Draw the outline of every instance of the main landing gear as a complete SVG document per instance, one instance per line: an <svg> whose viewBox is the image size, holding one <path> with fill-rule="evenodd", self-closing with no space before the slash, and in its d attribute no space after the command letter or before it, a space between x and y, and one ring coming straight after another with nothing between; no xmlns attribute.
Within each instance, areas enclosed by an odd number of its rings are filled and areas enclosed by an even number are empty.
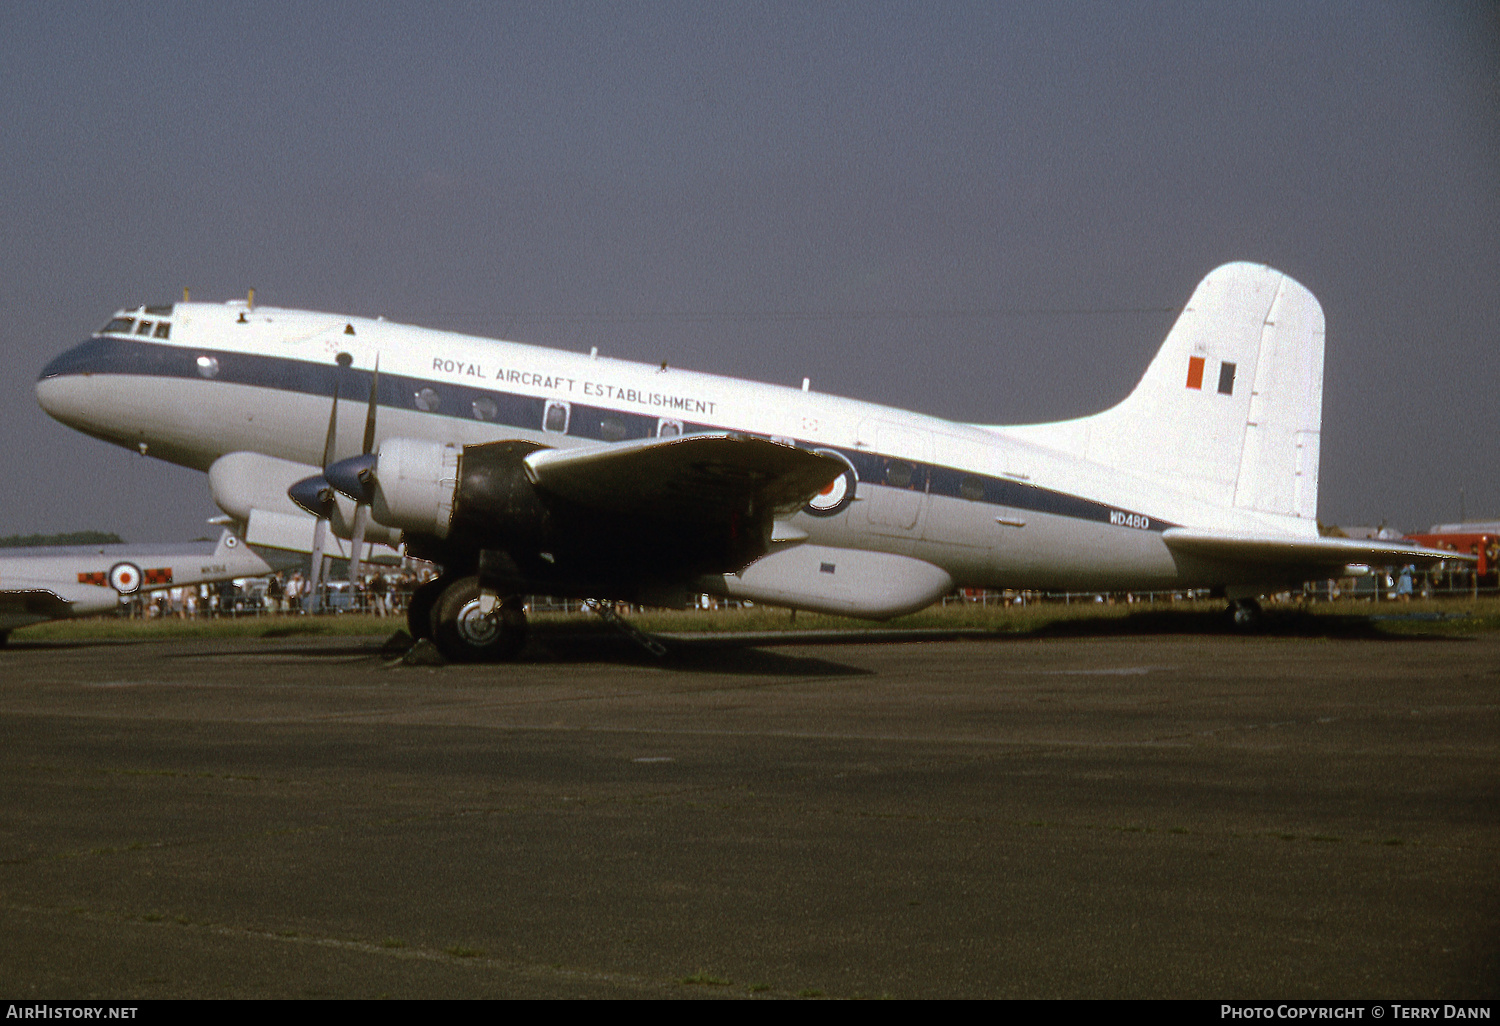
<svg viewBox="0 0 1500 1026"><path fill-rule="evenodd" d="M483 595L477 575L454 578L441 577L418 588L408 606L408 626L413 638L430 638L444 658L452 662L489 662L515 659L527 640L527 622L520 596L496 597Z"/></svg>

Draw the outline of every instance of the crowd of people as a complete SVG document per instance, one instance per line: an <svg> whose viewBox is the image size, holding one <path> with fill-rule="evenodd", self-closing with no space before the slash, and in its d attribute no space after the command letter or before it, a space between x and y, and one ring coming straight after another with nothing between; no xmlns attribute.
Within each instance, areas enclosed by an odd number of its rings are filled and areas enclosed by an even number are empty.
<svg viewBox="0 0 1500 1026"><path fill-rule="evenodd" d="M379 616L404 616L412 592L435 575L431 568L414 569L372 566L352 586L346 577L323 581L315 591L311 577L300 570L246 581L241 586L232 581L167 589L139 594L130 605L130 615L143 618L174 617L188 619L264 615L362 613Z"/></svg>

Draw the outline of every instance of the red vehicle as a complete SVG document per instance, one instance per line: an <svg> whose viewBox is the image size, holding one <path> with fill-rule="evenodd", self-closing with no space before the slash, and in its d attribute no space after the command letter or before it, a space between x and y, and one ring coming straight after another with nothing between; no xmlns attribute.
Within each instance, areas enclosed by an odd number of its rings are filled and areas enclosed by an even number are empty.
<svg viewBox="0 0 1500 1026"><path fill-rule="evenodd" d="M1500 565L1500 522L1470 523L1434 525L1429 532L1407 535L1409 539L1425 546L1478 556L1476 571L1480 577L1496 572Z"/></svg>

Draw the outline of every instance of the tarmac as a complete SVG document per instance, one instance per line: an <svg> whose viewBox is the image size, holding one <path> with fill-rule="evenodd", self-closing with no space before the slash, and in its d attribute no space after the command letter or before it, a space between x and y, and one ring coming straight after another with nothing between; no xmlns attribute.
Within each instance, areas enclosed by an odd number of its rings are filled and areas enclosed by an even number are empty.
<svg viewBox="0 0 1500 1026"><path fill-rule="evenodd" d="M1418 640L1303 636L1084 636L1036 640L908 635L676 639L660 661L613 637L540 639L519 665L420 667L389 658L374 638L46 644L15 638L0 660L0 998L1085 997L1476 999L1500 995L1500 636Z"/></svg>

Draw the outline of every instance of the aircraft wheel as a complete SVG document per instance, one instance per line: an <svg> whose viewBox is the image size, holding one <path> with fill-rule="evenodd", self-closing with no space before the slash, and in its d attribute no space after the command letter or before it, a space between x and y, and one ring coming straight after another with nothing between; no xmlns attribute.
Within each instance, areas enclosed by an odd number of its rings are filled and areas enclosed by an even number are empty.
<svg viewBox="0 0 1500 1026"><path fill-rule="evenodd" d="M454 662L484 662L509 660L517 657L528 636L526 619L519 599L506 599L488 615L481 611L480 588L477 577L470 576L458 579L448 584L436 601L431 613L431 638L444 657Z"/></svg>
<svg viewBox="0 0 1500 1026"><path fill-rule="evenodd" d="M415 589L409 601L407 610L408 632L415 641L424 638L432 639L432 614L433 608L442 592L449 582L440 577L421 585Z"/></svg>
<svg viewBox="0 0 1500 1026"><path fill-rule="evenodd" d="M1264 616L1262 608L1256 599L1238 599L1231 602L1228 611L1231 623L1237 630L1250 632L1258 630L1263 626Z"/></svg>

